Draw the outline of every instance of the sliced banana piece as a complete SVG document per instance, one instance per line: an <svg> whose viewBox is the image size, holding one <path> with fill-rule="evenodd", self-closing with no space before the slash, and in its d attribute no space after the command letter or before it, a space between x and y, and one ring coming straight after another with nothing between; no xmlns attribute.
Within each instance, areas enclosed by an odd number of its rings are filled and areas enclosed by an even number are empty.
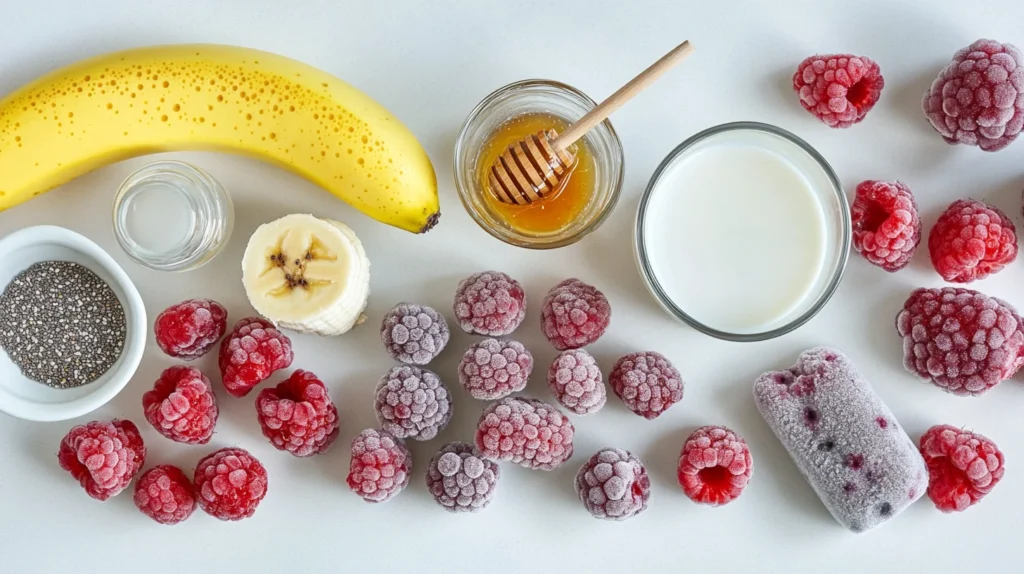
<svg viewBox="0 0 1024 574"><path fill-rule="evenodd" d="M324 336L341 335L365 320L364 312L369 294L369 260L360 241L352 230L342 223L305 214L292 214L260 226L249 239L242 261L242 280L248 299L257 312L279 327L303 333L313 333Z"/></svg>

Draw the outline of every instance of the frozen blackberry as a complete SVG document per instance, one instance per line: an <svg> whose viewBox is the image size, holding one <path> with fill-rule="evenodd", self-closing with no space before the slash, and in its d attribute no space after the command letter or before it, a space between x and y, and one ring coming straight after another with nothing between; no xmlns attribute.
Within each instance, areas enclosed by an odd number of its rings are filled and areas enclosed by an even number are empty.
<svg viewBox="0 0 1024 574"><path fill-rule="evenodd" d="M556 357L549 369L547 377L549 388L560 404L571 412L580 415L591 414L601 409L606 404L606 392L601 373L594 358L584 349L565 350Z"/></svg>
<svg viewBox="0 0 1024 574"><path fill-rule="evenodd" d="M366 429L352 440L351 449L350 471L347 478L347 483L352 491L368 502L375 503L386 502L403 490L408 485L412 464L412 455L408 448L399 440L386 431L374 429Z"/></svg>
<svg viewBox="0 0 1024 574"><path fill-rule="evenodd" d="M650 420L657 418L670 407L683 398L684 384L679 373L667 358L657 352L640 352L624 356L616 362L609 377L609 382L614 392L625 404L633 412Z"/></svg>
<svg viewBox="0 0 1024 574"><path fill-rule="evenodd" d="M484 410L478 425L475 442L482 455L490 459L515 463L531 469L552 470L558 467L571 457L573 450L574 427L567 417L556 408L536 399L516 397L507 397L494 403Z"/></svg>
<svg viewBox="0 0 1024 574"><path fill-rule="evenodd" d="M441 314L428 306L403 303L399 303L384 316L381 327L381 340L389 355L396 360L407 364L425 365L438 356L449 341L450 333L447 322Z"/></svg>
<svg viewBox="0 0 1024 574"><path fill-rule="evenodd" d="M440 505L450 512L474 512L487 506L493 498L500 474L500 468L495 462L485 459L470 443L454 442L445 445L431 460L426 475L426 482L428 489Z"/></svg>
<svg viewBox="0 0 1024 574"><path fill-rule="evenodd" d="M467 333L495 337L511 334L522 323L526 313L525 293L520 283L505 274L493 270L472 275L460 282L456 292L454 304L454 314L461 328Z"/></svg>
<svg viewBox="0 0 1024 574"><path fill-rule="evenodd" d="M594 342L603 335L610 322L611 307L603 293L594 287L577 279L567 279L550 290L543 301L542 314L542 328L545 335L555 348L560 351L579 348Z"/></svg>
<svg viewBox="0 0 1024 574"><path fill-rule="evenodd" d="M377 419L384 429L398 438L409 438L423 441L433 439L438 432L446 427L452 416L451 394L439 377L433 372L413 366L396 366L389 370L379 381L376 388L374 406Z"/></svg>
<svg viewBox="0 0 1024 574"><path fill-rule="evenodd" d="M459 381L462 386L474 398L482 400L495 400L524 389L533 368L533 358L527 349L519 342L507 340L486 339L471 346L464 355L458 369Z"/></svg>
<svg viewBox="0 0 1024 574"><path fill-rule="evenodd" d="M624 520L639 514L648 508L650 493L650 481L645 468L636 456L625 450L613 448L605 448L593 455L579 470L575 479L575 490L585 508L596 518L615 520Z"/></svg>

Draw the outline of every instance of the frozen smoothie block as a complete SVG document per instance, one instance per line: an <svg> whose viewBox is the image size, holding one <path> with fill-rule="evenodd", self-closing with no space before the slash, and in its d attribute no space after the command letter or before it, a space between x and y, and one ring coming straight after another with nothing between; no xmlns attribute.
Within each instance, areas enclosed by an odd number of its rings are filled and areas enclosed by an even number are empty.
<svg viewBox="0 0 1024 574"><path fill-rule="evenodd" d="M924 494L928 486L928 476L925 464L916 446L899 425L892 413L845 355L834 349L816 348L803 352L789 370L765 372L754 383L755 401L760 412L817 494L836 520L853 532L866 531L892 518Z"/></svg>

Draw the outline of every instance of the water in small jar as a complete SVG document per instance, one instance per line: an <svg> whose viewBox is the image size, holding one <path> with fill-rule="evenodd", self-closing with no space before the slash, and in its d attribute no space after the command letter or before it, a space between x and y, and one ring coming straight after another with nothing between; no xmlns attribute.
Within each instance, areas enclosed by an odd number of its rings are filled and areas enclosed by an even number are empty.
<svg viewBox="0 0 1024 574"><path fill-rule="evenodd" d="M181 248L188 240L196 224L196 215L186 190L182 189L177 182L154 180L148 180L141 183L131 191L125 220L126 230L131 239L143 250L153 254L169 253Z"/></svg>

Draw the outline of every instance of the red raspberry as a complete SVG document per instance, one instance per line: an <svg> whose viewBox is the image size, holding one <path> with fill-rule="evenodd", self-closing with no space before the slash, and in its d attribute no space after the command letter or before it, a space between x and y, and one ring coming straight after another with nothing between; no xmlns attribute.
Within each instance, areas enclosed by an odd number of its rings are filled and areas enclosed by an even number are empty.
<svg viewBox="0 0 1024 574"><path fill-rule="evenodd" d="M577 279L569 279L560 283L550 290L543 301L542 312L542 327L545 335L555 348L560 351L579 348L594 342L602 336L610 323L611 308L604 294L596 288Z"/></svg>
<svg viewBox="0 0 1024 574"><path fill-rule="evenodd" d="M204 511L218 519L232 521L251 517L266 493L268 486L268 478L264 466L247 451L240 448L224 448L208 455L200 460L195 470L194 483L199 505Z"/></svg>
<svg viewBox="0 0 1024 574"><path fill-rule="evenodd" d="M606 404L606 392L601 373L594 358L583 349L565 350L556 357L549 369L547 379L550 390L561 405L577 415L591 414L601 409Z"/></svg>
<svg viewBox="0 0 1024 574"><path fill-rule="evenodd" d="M102 501L118 494L126 487L144 464L146 449L137 427L132 421L115 419L110 421L95 421L72 428L62 440L58 452L59 465L77 479L90 497Z"/></svg>
<svg viewBox="0 0 1024 574"><path fill-rule="evenodd" d="M727 504L740 496L751 478L753 466L752 456L744 439L728 428L719 426L705 426L699 428L690 435L683 445L678 465L677 474L678 480L685 494L694 502L716 506Z"/></svg>
<svg viewBox="0 0 1024 574"><path fill-rule="evenodd" d="M985 151L997 151L1009 145L1020 133L1024 127L1024 60L1019 50L1012 45L983 39L956 52L951 63L943 69L924 96L923 103L924 112L934 129L950 144L976 145Z"/></svg>
<svg viewBox="0 0 1024 574"><path fill-rule="evenodd" d="M679 373L667 358L657 352L639 352L624 356L616 362L609 377L609 382L614 392L632 412L651 420L655 419L677 402L683 398L684 384Z"/></svg>
<svg viewBox="0 0 1024 574"><path fill-rule="evenodd" d="M350 470L347 480L350 489L366 501L371 503L386 502L403 490L408 485L412 464L412 454L402 442L386 431L373 429L366 429L353 439L351 446L351 455Z"/></svg>
<svg viewBox="0 0 1024 574"><path fill-rule="evenodd" d="M170 307L158 315L154 324L155 337L159 347L170 356L186 360L196 359L206 354L225 333L227 313L226 309L217 302L205 298L186 301Z"/></svg>
<svg viewBox="0 0 1024 574"><path fill-rule="evenodd" d="M1007 303L969 289L948 287L940 289L917 289L910 295L896 319L896 329L903 339L904 363L907 370L951 393L958 395L980 395L1014 374L1024 362L1020 351L1024 341L1024 326L1015 309Z"/></svg>
<svg viewBox="0 0 1024 574"><path fill-rule="evenodd" d="M962 511L977 503L995 487L1004 475L1004 455L992 441L982 435L947 425L935 425L920 438L920 451L925 460L929 473L928 495L939 510L945 512Z"/></svg>
<svg viewBox="0 0 1024 574"><path fill-rule="evenodd" d="M844 54L811 56L801 63L793 77L793 88L798 93L802 107L832 128L846 128L861 121L879 100L884 84L878 64L866 57Z"/></svg>
<svg viewBox="0 0 1024 574"><path fill-rule="evenodd" d="M506 274L494 271L487 271L471 275L459 283L456 293L454 304L454 315L462 328L466 333L495 337L511 334L522 323L526 313L525 292L519 283Z"/></svg>
<svg viewBox="0 0 1024 574"><path fill-rule="evenodd" d="M219 411L210 381L205 375L196 368L184 366L172 366L164 371L156 382L153 389L143 395L142 402L146 420L162 435L174 441L189 444L206 444L212 436L218 417Z"/></svg>
<svg viewBox="0 0 1024 574"><path fill-rule="evenodd" d="M196 507L195 492L192 484L183 472L177 467L169 465L159 465L141 475L135 486L134 503L139 510L160 524L171 525L182 522L191 516Z"/></svg>
<svg viewBox="0 0 1024 574"><path fill-rule="evenodd" d="M520 342L486 339L475 344L466 351L458 368L459 382L472 397L481 400L495 400L523 390L526 386L534 364L532 356Z"/></svg>
<svg viewBox="0 0 1024 574"><path fill-rule="evenodd" d="M596 518L615 520L624 520L637 515L647 509L650 496L650 481L646 470L637 457L625 450L605 447L594 455L580 468L575 478L575 491L587 510Z"/></svg>
<svg viewBox="0 0 1024 574"><path fill-rule="evenodd" d="M256 385L270 377L274 371L289 367L293 359L293 353L290 339L274 327L269 321L256 317L248 317L237 322L232 332L221 342L219 362L223 383L228 393L236 397L246 396Z"/></svg>
<svg viewBox="0 0 1024 574"><path fill-rule="evenodd" d="M299 457L321 454L329 448L339 434L338 412L330 397L326 386L311 372L296 370L289 378L275 387L261 390L256 399L257 417L263 433L275 447Z"/></svg>
<svg viewBox="0 0 1024 574"><path fill-rule="evenodd" d="M856 250L870 262L889 272L895 272L905 267L911 260L921 239L921 224L915 200L908 186L898 181L864 181L857 186L855 199L851 207L851 216L853 228L853 244Z"/></svg>
<svg viewBox="0 0 1024 574"><path fill-rule="evenodd" d="M387 431L398 438L410 438L423 441L432 439L447 426L451 419L453 406L450 392L438 376L433 372L413 366L395 366L379 380L375 391L374 408L378 422Z"/></svg>
<svg viewBox="0 0 1024 574"><path fill-rule="evenodd" d="M475 438L476 447L485 457L501 461L509 461L531 469L552 470L560 466L572 456L574 427L567 417L556 408L536 399L515 397L507 397L492 404L482 413Z"/></svg>
<svg viewBox="0 0 1024 574"><path fill-rule="evenodd" d="M975 200L964 199L953 202L939 218L929 235L928 242L930 257L936 271L948 282L967 283L997 272L1017 257L1018 248L1014 224L1003 212L996 208Z"/></svg>
<svg viewBox="0 0 1024 574"><path fill-rule="evenodd" d="M439 505L451 513L475 512L487 506L493 498L500 475L500 468L498 464L482 457L472 444L460 442L445 444L430 461L426 476L427 487Z"/></svg>

